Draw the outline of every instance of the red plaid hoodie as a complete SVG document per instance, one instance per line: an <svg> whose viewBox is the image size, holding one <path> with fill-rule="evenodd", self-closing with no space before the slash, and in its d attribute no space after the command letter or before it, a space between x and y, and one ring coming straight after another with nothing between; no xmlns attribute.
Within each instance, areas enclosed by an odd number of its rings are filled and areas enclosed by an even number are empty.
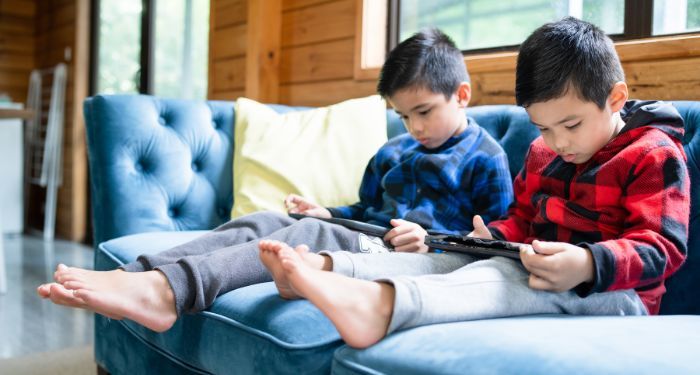
<svg viewBox="0 0 700 375"><path fill-rule="evenodd" d="M681 142L684 132L683 120L674 107L668 103L629 101L621 112L625 125L621 132L584 164L568 163L547 147L540 136L531 145L523 168L514 181L515 200L504 217L488 225L495 238L530 243L535 239L566 242L590 249L594 259L595 281L590 284L581 284L574 289L581 297L591 293L634 288L651 314L658 314L662 295L665 291L664 280L677 271L686 258L690 199L688 173L685 154Z"/></svg>

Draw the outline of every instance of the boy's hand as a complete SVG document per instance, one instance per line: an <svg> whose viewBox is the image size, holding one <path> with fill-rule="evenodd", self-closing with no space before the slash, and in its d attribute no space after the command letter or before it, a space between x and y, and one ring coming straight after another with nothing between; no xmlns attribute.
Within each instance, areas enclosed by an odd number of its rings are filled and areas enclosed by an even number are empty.
<svg viewBox="0 0 700 375"><path fill-rule="evenodd" d="M425 253L428 251L428 247L424 242L427 232L419 225L415 223L399 219L393 219L389 222L395 227L389 231L384 237L384 241L391 244L396 252L412 252Z"/></svg>
<svg viewBox="0 0 700 375"><path fill-rule="evenodd" d="M484 239L494 239L490 232L487 228L483 220L478 214L473 217L473 224L474 230L468 234L468 237L472 237Z"/></svg>
<svg viewBox="0 0 700 375"><path fill-rule="evenodd" d="M592 253L588 250L571 244L559 242L546 242L535 240L531 246L521 246L520 257L524 266L531 274L529 280L529 286L534 289L545 290L555 292L567 291L582 283L594 281L594 263Z"/></svg>
<svg viewBox="0 0 700 375"><path fill-rule="evenodd" d="M289 194L285 199L284 203L288 213L294 213L317 217L322 218L331 218L331 213L325 208L317 204L310 201L303 197L293 194Z"/></svg>

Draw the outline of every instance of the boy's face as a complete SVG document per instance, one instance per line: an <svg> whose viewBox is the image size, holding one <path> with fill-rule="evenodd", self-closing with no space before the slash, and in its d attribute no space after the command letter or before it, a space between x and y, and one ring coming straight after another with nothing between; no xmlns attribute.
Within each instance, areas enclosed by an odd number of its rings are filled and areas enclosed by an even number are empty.
<svg viewBox="0 0 700 375"><path fill-rule="evenodd" d="M451 137L460 133L466 128L467 121L463 110L468 104L471 94L469 83L463 82L448 101L442 93L435 93L424 87L408 87L398 91L387 100L402 119L406 128L413 138L419 142L425 147L431 149L439 147Z"/></svg>
<svg viewBox="0 0 700 375"><path fill-rule="evenodd" d="M526 108L531 121L540 131L546 145L560 156L564 161L579 164L585 163L598 151L617 135L624 125L618 113L624 105L627 99L627 88L624 83L618 82L613 89L607 100L604 108L600 109L595 103L581 100L571 89L562 97L543 102L535 103Z"/></svg>

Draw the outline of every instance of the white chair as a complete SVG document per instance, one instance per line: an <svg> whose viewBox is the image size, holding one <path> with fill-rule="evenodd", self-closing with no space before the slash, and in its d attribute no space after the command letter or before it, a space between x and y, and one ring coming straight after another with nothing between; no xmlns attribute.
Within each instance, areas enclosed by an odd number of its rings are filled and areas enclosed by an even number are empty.
<svg viewBox="0 0 700 375"><path fill-rule="evenodd" d="M54 237L58 188L62 182L61 164L64 114L65 90L67 70L65 64L60 63L55 68L35 70L31 73L27 107L34 112L34 118L27 121L26 133L27 137L27 165L25 171L29 183L46 188L43 236L44 240L51 241ZM52 80L50 100L47 114L42 103L42 78L48 75Z"/></svg>

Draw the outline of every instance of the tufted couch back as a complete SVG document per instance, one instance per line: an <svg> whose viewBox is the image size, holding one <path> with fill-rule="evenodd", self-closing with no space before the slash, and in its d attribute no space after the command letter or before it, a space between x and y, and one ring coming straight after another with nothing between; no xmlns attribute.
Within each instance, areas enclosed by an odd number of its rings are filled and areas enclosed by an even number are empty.
<svg viewBox="0 0 700 375"><path fill-rule="evenodd" d="M228 221L232 204L232 168L234 111L233 102L172 100L140 95L116 95L88 97L83 107L86 121L94 236L95 244L125 235L153 231L175 231L209 229ZM512 176L521 168L529 143L539 134L522 108L508 105L470 107L467 113L498 140L507 152ZM673 102L686 120L686 135L684 140L692 182L691 234L688 249L691 254L700 254L700 226L698 205L700 197L699 183L700 135L696 130L700 125L700 102ZM683 269L668 282L668 291L663 301L661 313L700 313L700 259L689 258ZM389 110L387 133L391 138L406 131L396 113ZM275 110L282 113L300 109L272 104Z"/></svg>

